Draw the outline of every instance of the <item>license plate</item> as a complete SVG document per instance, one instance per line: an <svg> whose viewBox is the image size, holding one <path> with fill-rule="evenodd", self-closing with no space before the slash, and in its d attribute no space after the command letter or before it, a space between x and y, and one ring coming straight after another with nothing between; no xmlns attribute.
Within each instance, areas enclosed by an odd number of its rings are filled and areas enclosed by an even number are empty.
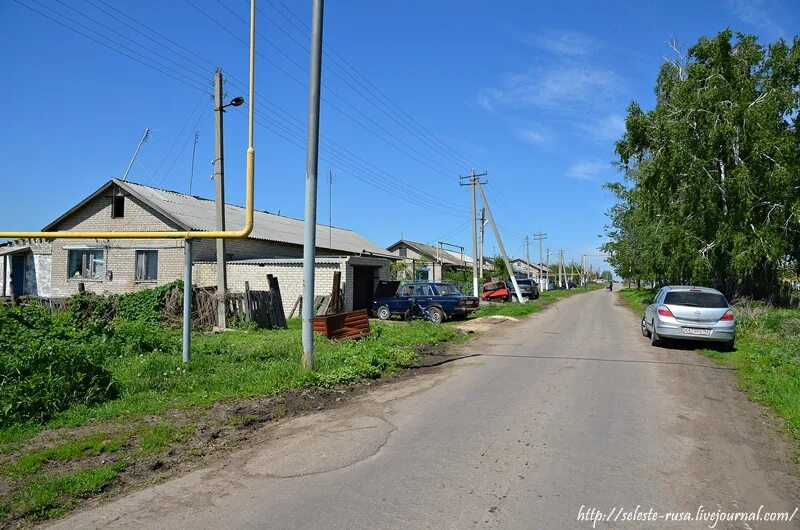
<svg viewBox="0 0 800 530"><path fill-rule="evenodd" d="M707 336L711 334L709 329L689 328L683 328L683 333L689 335L703 336Z"/></svg>

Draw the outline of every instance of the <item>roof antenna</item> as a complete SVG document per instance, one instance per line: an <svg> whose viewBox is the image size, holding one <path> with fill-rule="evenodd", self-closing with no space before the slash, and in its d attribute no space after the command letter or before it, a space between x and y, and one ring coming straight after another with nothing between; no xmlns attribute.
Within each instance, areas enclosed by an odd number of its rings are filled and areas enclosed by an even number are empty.
<svg viewBox="0 0 800 530"><path fill-rule="evenodd" d="M126 182L127 177L136 158L142 146L147 140L149 138L150 130L149 128L146 128L142 137L124 174L121 180Z"/></svg>
<svg viewBox="0 0 800 530"><path fill-rule="evenodd" d="M196 147L198 142L199 136L199 131L196 131L194 137L194 142L192 154L191 167L189 186L189 195L192 196L192 187L195 159Z"/></svg>

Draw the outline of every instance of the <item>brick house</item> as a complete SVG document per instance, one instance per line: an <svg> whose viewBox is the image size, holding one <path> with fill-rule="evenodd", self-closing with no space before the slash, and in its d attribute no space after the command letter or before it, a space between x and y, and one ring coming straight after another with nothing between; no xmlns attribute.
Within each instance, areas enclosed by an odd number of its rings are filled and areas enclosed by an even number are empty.
<svg viewBox="0 0 800 530"><path fill-rule="evenodd" d="M386 248L387 250L399 259L406 265L402 275L404 280L431 281L441 281L448 271L472 271L472 258L469 256L419 242L402 239Z"/></svg>
<svg viewBox="0 0 800 530"><path fill-rule="evenodd" d="M149 240L145 239L58 239L43 241L16 240L0 247L0 269L3 273L3 297L10 293L12 277L15 293L52 297L65 297L76 293L80 282L87 290L102 293L124 293L167 283L183 277L184 241L180 239ZM112 179L43 229L43 231L178 231L215 229L215 204L212 200L116 179ZM229 289L234 292L243 289L242 271L249 268L260 272L247 275L251 289L266 289L266 264L286 263L277 275L282 287L302 281L302 265L303 220L257 210L254 215L254 229L247 239L226 241L226 256L228 263ZM317 229L318 254L319 294L330 294L331 282L325 279L333 258L342 272L345 309L370 302L375 283L388 277L390 256L383 248L350 230L318 224ZM214 239L200 239L193 242L193 281L198 286L214 285L216 281L216 248ZM240 228L244 222L244 208L226 204L226 223L229 228ZM284 301L290 304L294 301L289 293L284 293ZM263 260L260 266L250 260Z"/></svg>

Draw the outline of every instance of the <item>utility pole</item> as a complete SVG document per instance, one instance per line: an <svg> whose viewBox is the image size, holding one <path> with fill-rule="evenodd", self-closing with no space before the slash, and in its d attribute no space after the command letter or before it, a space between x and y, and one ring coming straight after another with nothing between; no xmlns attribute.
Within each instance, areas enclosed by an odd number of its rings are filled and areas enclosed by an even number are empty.
<svg viewBox="0 0 800 530"><path fill-rule="evenodd" d="M545 280L547 284L549 288L549 278L550 260L551 252L549 248L548 248L546 252L547 260L547 265L548 270L545 276Z"/></svg>
<svg viewBox="0 0 800 530"><path fill-rule="evenodd" d="M527 275L528 279L532 278L531 277L530 255L529 242L529 237L527 234L524 239L525 251L525 256Z"/></svg>
<svg viewBox="0 0 800 530"><path fill-rule="evenodd" d="M476 189L475 191L476 184L479 180L479 177L487 175L487 173L476 174L473 168L468 177L459 177L463 182L463 179L469 179L469 183L460 182L461 186L469 185L471 187L472 225L473 259L473 296L478 296L478 265L476 259L478 250L477 235L477 230Z"/></svg>
<svg viewBox="0 0 800 530"><path fill-rule="evenodd" d="M302 324L303 368L313 370L315 362L314 341L313 333L314 305L317 199L317 182L319 134L320 100L324 0L312 0L312 18L309 81L307 153L304 234L303 273L304 278L303 287Z"/></svg>
<svg viewBox="0 0 800 530"><path fill-rule="evenodd" d="M545 290L546 286L543 287L542 284L543 260L542 262L543 255L542 248L542 241L547 238L547 234L541 232L532 235L534 240L539 242L539 269L538 276L539 286L540 290Z"/></svg>
<svg viewBox="0 0 800 530"><path fill-rule="evenodd" d="M217 69L214 78L215 132L215 157L214 166L216 221L216 230L224 232L226 223L225 218L224 167L223 100L223 78L221 69ZM227 328L226 300L227 290L227 281L225 252L226 240L219 237L216 241L217 281L217 324L220 329Z"/></svg>
<svg viewBox="0 0 800 530"><path fill-rule="evenodd" d="M480 278L484 278L483 266L484 268L484 244L485 240L484 235L484 230L486 222L485 219L485 207L481 207L480 228L480 268L479 272L480 274Z"/></svg>
<svg viewBox="0 0 800 530"><path fill-rule="evenodd" d="M519 287L510 262L501 239L497 226L493 218L490 207L486 199L480 180L477 180L476 183L481 195L482 202L484 205L494 232L495 238L499 247L506 266L507 270L515 291L517 298L520 303L525 303L520 291Z"/></svg>

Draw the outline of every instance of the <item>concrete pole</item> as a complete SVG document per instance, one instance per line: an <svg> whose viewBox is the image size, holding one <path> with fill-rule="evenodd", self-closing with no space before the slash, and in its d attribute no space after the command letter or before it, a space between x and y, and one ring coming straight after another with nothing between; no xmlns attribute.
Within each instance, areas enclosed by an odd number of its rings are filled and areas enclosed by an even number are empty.
<svg viewBox="0 0 800 530"><path fill-rule="evenodd" d="M473 296L478 297L478 270L477 255L478 251L477 246L477 218L476 195L475 185L476 178L474 169L470 173L472 197L472 232L473 254Z"/></svg>
<svg viewBox="0 0 800 530"><path fill-rule="evenodd" d="M216 214L216 229L224 232L226 223L225 216L224 169L223 114L223 83L222 72L218 69L215 73L214 79L215 89L214 94L215 100L215 120L216 124L215 135L215 149L214 176L216 192L215 200ZM217 284L217 296L218 300L217 311L217 323L219 328L223 329L227 328L226 301L227 281L225 251L226 243L225 239L220 238L216 240Z"/></svg>
<svg viewBox="0 0 800 530"><path fill-rule="evenodd" d="M542 257L543 259L542 246L543 237L540 231L539 238L539 247L540 253L539 258L539 285L540 291L546 290L546 286L542 286L542 282L543 264Z"/></svg>
<svg viewBox="0 0 800 530"><path fill-rule="evenodd" d="M484 278L484 271L483 269L484 265L484 247L485 239L484 235L485 221L485 207L482 207L481 211L480 226L480 264L479 266L480 278Z"/></svg>
<svg viewBox="0 0 800 530"><path fill-rule="evenodd" d="M526 235L524 240L525 248L525 256L527 275L528 279L532 278L531 277L530 253L529 244L529 236Z"/></svg>
<svg viewBox="0 0 800 530"><path fill-rule="evenodd" d="M185 243L184 284L183 311L183 362L188 363L190 359L191 343L191 316L192 294L192 240L186 238Z"/></svg>
<svg viewBox="0 0 800 530"><path fill-rule="evenodd" d="M8 256L3 256L3 263L2 286L2 297L5 298L7 294L7 271L8 267L7 262Z"/></svg>
<svg viewBox="0 0 800 530"><path fill-rule="evenodd" d="M480 182L479 179L476 183L481 194L481 198L484 205L494 232L495 237L506 265L507 271L514 287L517 298L520 303L525 303L521 293L509 259L507 255L498 230L492 215L490 207L488 203Z"/></svg>
<svg viewBox="0 0 800 530"><path fill-rule="evenodd" d="M303 365L306 369L314 369L314 340L313 336L314 298L317 198L317 183L318 161L320 94L323 27L324 0L313 0L312 13L308 125L306 179L303 269L304 276L303 291L302 323Z"/></svg>

